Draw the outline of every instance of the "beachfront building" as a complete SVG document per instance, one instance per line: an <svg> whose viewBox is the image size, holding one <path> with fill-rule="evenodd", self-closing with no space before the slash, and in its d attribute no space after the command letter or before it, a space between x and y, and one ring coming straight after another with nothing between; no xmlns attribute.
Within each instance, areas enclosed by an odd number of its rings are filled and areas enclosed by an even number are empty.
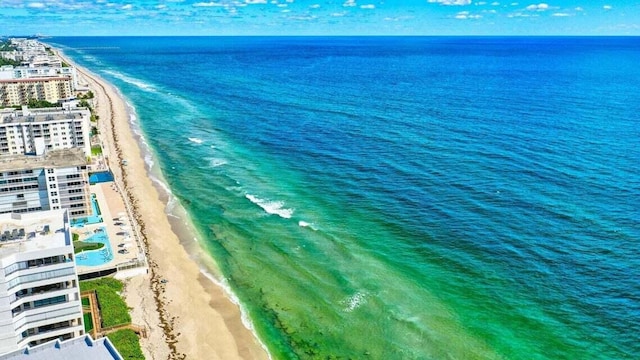
<svg viewBox="0 0 640 360"><path fill-rule="evenodd" d="M83 315L77 274L74 261L74 253L68 211L60 209L26 214L0 214L0 354L21 349L27 346L35 346L57 339L65 340L84 335Z"/></svg>
<svg viewBox="0 0 640 360"><path fill-rule="evenodd" d="M25 79L36 79L60 77L70 77L72 80L72 89L77 88L77 75L75 67L65 66L54 67L48 66L45 67L27 66L14 67L13 65L0 66L0 80Z"/></svg>
<svg viewBox="0 0 640 360"><path fill-rule="evenodd" d="M16 106L28 104L29 100L44 100L55 104L60 99L65 99L73 96L73 80L71 76L55 76L57 77L6 79L0 79L0 107Z"/></svg>
<svg viewBox="0 0 640 360"><path fill-rule="evenodd" d="M0 356L0 360L66 360L124 360L107 336L94 341L88 334L80 337L62 341L59 339L53 340L47 343L11 352Z"/></svg>
<svg viewBox="0 0 640 360"><path fill-rule="evenodd" d="M46 151L61 149L81 148L87 158L91 155L90 132L90 111L85 108L64 109L60 108L30 109L23 105L22 110L7 109L0 111L0 155L32 154L41 155Z"/></svg>
<svg viewBox="0 0 640 360"><path fill-rule="evenodd" d="M46 210L68 209L70 217L74 218L87 216L91 214L90 195L86 157L82 149L74 148L48 151L41 155L8 155L0 156L0 214L9 213L21 213Z"/></svg>
<svg viewBox="0 0 640 360"><path fill-rule="evenodd" d="M47 47L43 44L36 40L20 38L10 39L10 46L14 49L0 52L0 56L7 59L20 62L25 65L36 66L49 66L58 67L62 66L62 61L51 52L47 51Z"/></svg>

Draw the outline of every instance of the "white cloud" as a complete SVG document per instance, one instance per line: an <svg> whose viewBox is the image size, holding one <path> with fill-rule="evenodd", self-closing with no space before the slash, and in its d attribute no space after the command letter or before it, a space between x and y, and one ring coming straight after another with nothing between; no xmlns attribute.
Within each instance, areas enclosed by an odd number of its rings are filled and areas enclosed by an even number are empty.
<svg viewBox="0 0 640 360"><path fill-rule="evenodd" d="M343 17L348 13L346 12L335 12L337 13L332 13L331 16L334 17Z"/></svg>
<svg viewBox="0 0 640 360"><path fill-rule="evenodd" d="M343 4L344 7L352 7L357 6L356 1L354 0L346 0Z"/></svg>
<svg viewBox="0 0 640 360"><path fill-rule="evenodd" d="M159 4L154 7L157 9L162 9L167 8L167 5L163 4Z"/></svg>
<svg viewBox="0 0 640 360"><path fill-rule="evenodd" d="M576 6L575 11L583 11L585 10L581 7L577 7Z"/></svg>
<svg viewBox="0 0 640 360"><path fill-rule="evenodd" d="M124 5L120 8L123 10L128 10L132 9L133 6L131 4L128 4Z"/></svg>
<svg viewBox="0 0 640 360"><path fill-rule="evenodd" d="M47 6L43 3L39 2L34 2L27 4L27 7L30 8L44 8Z"/></svg>
<svg viewBox="0 0 640 360"><path fill-rule="evenodd" d="M513 6L517 6L520 4L516 2L513 2L509 5Z"/></svg>
<svg viewBox="0 0 640 360"><path fill-rule="evenodd" d="M267 4L267 1L265 0L245 0L245 3L248 4Z"/></svg>
<svg viewBox="0 0 640 360"><path fill-rule="evenodd" d="M478 14L471 14L467 11L459 11L454 17L454 18L463 20L466 19L478 19L482 18L482 16Z"/></svg>
<svg viewBox="0 0 640 360"><path fill-rule="evenodd" d="M361 5L360 8L363 9L375 9L375 5L371 4L367 4L365 5Z"/></svg>
<svg viewBox="0 0 640 360"><path fill-rule="evenodd" d="M557 12L559 13L553 13L552 16L557 17L567 17L572 16L571 14L567 13L563 13Z"/></svg>
<svg viewBox="0 0 640 360"><path fill-rule="evenodd" d="M607 10L611 10L612 8L612 6L610 5L605 5L604 4L603 9Z"/></svg>
<svg viewBox="0 0 640 360"><path fill-rule="evenodd" d="M318 4L314 4L309 7L315 9L322 7Z"/></svg>
<svg viewBox="0 0 640 360"><path fill-rule="evenodd" d="M494 6L498 6L501 4L498 2L492 2L491 5Z"/></svg>
<svg viewBox="0 0 640 360"><path fill-rule="evenodd" d="M439 3L443 5L467 5L471 4L471 0L428 0L429 3Z"/></svg>
<svg viewBox="0 0 640 360"><path fill-rule="evenodd" d="M289 5L287 4L278 4L277 7L284 8L285 8Z"/></svg>
<svg viewBox="0 0 640 360"><path fill-rule="evenodd" d="M397 16L395 17L386 17L382 20L387 21L393 21L395 22L407 20L414 18L413 16Z"/></svg>
<svg viewBox="0 0 640 360"><path fill-rule="evenodd" d="M549 7L549 5L545 3L542 3L538 4L533 4L526 7L527 10L532 11L544 11L548 9Z"/></svg>
<svg viewBox="0 0 640 360"><path fill-rule="evenodd" d="M486 2L485 1L481 1L475 4L481 6L483 5L486 5Z"/></svg>
<svg viewBox="0 0 640 360"><path fill-rule="evenodd" d="M221 6L225 6L224 4L213 2L198 2L200 3L195 3L191 6L198 7L212 7Z"/></svg>

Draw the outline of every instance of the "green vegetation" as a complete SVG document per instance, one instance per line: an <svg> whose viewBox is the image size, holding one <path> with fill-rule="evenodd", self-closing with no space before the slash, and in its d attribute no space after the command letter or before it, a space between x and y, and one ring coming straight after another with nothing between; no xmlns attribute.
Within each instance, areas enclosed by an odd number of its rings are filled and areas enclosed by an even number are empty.
<svg viewBox="0 0 640 360"><path fill-rule="evenodd" d="M91 313L84 313L83 316L85 332L88 333L94 328L93 323Z"/></svg>
<svg viewBox="0 0 640 360"><path fill-rule="evenodd" d="M16 61L9 59L4 58L0 56L0 66L9 65L13 65L14 67L22 65L20 61Z"/></svg>
<svg viewBox="0 0 640 360"><path fill-rule="evenodd" d="M99 132L96 126L93 126L91 129L91 136L98 135L99 133Z"/></svg>
<svg viewBox="0 0 640 360"><path fill-rule="evenodd" d="M119 294L123 289L123 283L117 279L111 278L103 278L95 280L80 281L80 291L96 290L100 309L102 317L103 327L107 327L131 323L131 318L129 314L129 309L124 301ZM143 360L145 359L140 346L138 335L131 329L119 330L107 335L109 339L114 345L124 359L131 360ZM90 318L86 314L84 318L86 332L88 332L93 328L93 324ZM85 304L83 299L83 305Z"/></svg>
<svg viewBox="0 0 640 360"><path fill-rule="evenodd" d="M140 346L138 337L134 331L129 329L124 329L112 333L107 335L109 339L114 345L118 350L124 359L131 360L143 360L145 359Z"/></svg>
<svg viewBox="0 0 640 360"><path fill-rule="evenodd" d="M5 42L0 42L0 51L12 51L17 50L17 48L13 46L11 46L9 41L3 41Z"/></svg>
<svg viewBox="0 0 640 360"><path fill-rule="evenodd" d="M94 97L94 93L92 91L88 91L85 95L78 93L77 98L78 99L93 99Z"/></svg>
<svg viewBox="0 0 640 360"><path fill-rule="evenodd" d="M102 316L103 327L107 327L124 324L131 323L131 318L129 314L129 310L126 304L119 294L123 288L123 283L117 279L111 278L103 278L95 280L80 281L80 287L81 291L96 290Z"/></svg>
<svg viewBox="0 0 640 360"><path fill-rule="evenodd" d="M96 250L100 249L104 247L104 243L98 243L79 241L75 241L74 244L74 253L77 254L86 251Z"/></svg>
<svg viewBox="0 0 640 360"><path fill-rule="evenodd" d="M43 100L29 99L28 103L28 107L31 108L45 108L58 107L60 106L56 103L52 103L45 100Z"/></svg>
<svg viewBox="0 0 640 360"><path fill-rule="evenodd" d="M72 236L73 242L79 241L79 234L75 233L73 233Z"/></svg>
<svg viewBox="0 0 640 360"><path fill-rule="evenodd" d="M93 156L96 156L102 154L102 149L100 145L96 145L91 147L91 152Z"/></svg>
<svg viewBox="0 0 640 360"><path fill-rule="evenodd" d="M92 110L91 106L90 105L85 99L81 99L78 103L79 106L81 107L85 107L91 110Z"/></svg>

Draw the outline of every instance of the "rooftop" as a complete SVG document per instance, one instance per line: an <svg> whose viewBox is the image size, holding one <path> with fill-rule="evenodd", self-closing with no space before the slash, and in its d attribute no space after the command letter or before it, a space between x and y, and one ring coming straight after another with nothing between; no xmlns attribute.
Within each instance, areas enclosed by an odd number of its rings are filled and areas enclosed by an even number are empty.
<svg viewBox="0 0 640 360"><path fill-rule="evenodd" d="M81 119L84 117L89 118L90 114L88 109L84 108L79 108L70 110L61 108L50 108L48 109L38 109L18 110L14 110L6 109L0 110L0 123L7 124L11 123L44 122L60 120L72 120Z"/></svg>
<svg viewBox="0 0 640 360"><path fill-rule="evenodd" d="M11 171L27 170L45 168L60 168L76 166L82 166L87 165L87 161L83 148L72 148L68 149L49 150L44 155L4 155L0 156L0 172Z"/></svg>
<svg viewBox="0 0 640 360"><path fill-rule="evenodd" d="M14 213L0 214L0 255L5 256L17 253L65 247L71 244L71 240L65 232L65 227L68 227L68 216L65 209L44 211L28 213Z"/></svg>
<svg viewBox="0 0 640 360"><path fill-rule="evenodd" d="M101 338L97 340L93 340L88 334L81 337L64 341L56 340L33 347L29 347L9 353L0 356L0 360L84 360L88 359L95 360L123 360L123 358L117 351L111 342L106 338Z"/></svg>

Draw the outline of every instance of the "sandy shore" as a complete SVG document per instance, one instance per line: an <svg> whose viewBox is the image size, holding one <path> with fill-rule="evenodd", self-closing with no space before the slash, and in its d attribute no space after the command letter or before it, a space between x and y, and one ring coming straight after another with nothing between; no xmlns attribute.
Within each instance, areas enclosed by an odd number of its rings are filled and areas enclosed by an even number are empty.
<svg viewBox="0 0 640 360"><path fill-rule="evenodd" d="M149 337L140 341L147 359L269 359L268 355L252 332L243 325L239 307L231 301L223 289L207 279L185 248L173 229L164 210L166 206L147 172L141 148L133 133L124 101L110 84L84 69L78 67L79 75L87 82L94 93L103 149L118 183L124 187L124 195L131 206L145 246L147 251L150 269L148 275L134 277L126 281L125 298L132 311L133 322L149 327ZM120 165L126 160L126 166Z"/></svg>

